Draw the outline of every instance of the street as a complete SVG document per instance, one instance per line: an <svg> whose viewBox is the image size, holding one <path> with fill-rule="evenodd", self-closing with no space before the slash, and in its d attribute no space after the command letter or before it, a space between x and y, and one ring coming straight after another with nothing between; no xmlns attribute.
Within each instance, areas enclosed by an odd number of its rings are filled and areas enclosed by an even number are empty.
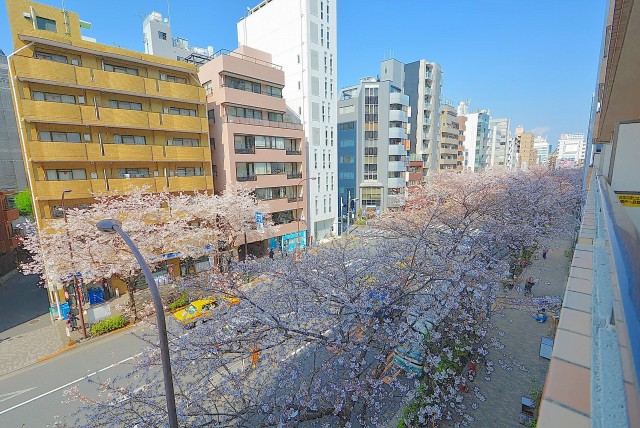
<svg viewBox="0 0 640 428"><path fill-rule="evenodd" d="M41 427L53 424L58 421L64 421L69 426L74 426L73 421L67 420L66 416L78 409L82 403L74 402L68 403L64 391L77 385L79 393L92 397L97 395L98 385L89 383L89 379L93 381L124 375L130 371L136 356L148 346L134 334L144 332L144 327L135 327L123 332L95 339L74 349L65 352L51 359L25 368L0 378L0 427Z"/></svg>

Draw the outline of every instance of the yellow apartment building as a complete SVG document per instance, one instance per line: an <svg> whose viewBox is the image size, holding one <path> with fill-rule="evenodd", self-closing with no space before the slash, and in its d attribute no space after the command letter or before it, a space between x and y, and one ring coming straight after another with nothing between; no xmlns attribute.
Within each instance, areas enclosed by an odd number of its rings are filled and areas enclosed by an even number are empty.
<svg viewBox="0 0 640 428"><path fill-rule="evenodd" d="M459 140L459 121L456 109L452 104L446 102L441 105L440 118L440 133L439 140L440 148L439 170L457 170L458 166L459 145L461 144Z"/></svg>
<svg viewBox="0 0 640 428"><path fill-rule="evenodd" d="M7 9L15 51L9 55L9 71L28 181L33 195L34 215L39 229L53 219L62 217L62 195L65 190L65 207L90 204L95 194L123 194L136 187L146 187L152 192L166 190L172 192L213 191L213 183L205 93L198 79L197 66L98 43L81 34L82 29L90 29L90 24L80 20L76 13L25 0L7 0ZM172 263L174 272L180 267L176 258Z"/></svg>

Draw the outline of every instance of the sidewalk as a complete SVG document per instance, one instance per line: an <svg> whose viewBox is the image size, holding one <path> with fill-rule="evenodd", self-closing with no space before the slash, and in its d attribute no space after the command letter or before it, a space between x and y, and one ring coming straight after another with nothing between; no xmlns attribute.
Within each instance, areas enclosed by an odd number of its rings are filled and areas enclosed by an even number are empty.
<svg viewBox="0 0 640 428"><path fill-rule="evenodd" d="M524 282L529 277L539 278L539 283L531 289L534 297L553 296L557 299L563 297L569 272L571 259L564 255L564 250L571 248L571 237L555 240L545 261L540 256L522 273L520 286L501 293L509 305L503 305L492 314L488 328L487 341L490 345L487 367L481 367L465 398L466 412L473 420L463 422L461 426L486 427L512 427L519 426L519 416L521 412L521 396L530 396L529 392L533 385L542 390L550 361L539 356L541 336L554 338L551 326L551 317L544 323L537 323L530 312L524 309L513 309L513 307L527 307L531 305L531 297L525 297L522 292ZM455 426L452 421L442 426Z"/></svg>

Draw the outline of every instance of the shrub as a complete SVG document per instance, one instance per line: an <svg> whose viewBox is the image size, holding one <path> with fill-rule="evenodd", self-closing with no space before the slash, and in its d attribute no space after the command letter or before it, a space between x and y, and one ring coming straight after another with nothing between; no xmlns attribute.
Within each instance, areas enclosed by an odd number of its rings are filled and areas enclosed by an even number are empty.
<svg viewBox="0 0 640 428"><path fill-rule="evenodd" d="M181 307L185 306L189 304L189 298L186 292L187 291L183 291L178 299L169 304L169 306L168 306L170 310L174 310Z"/></svg>
<svg viewBox="0 0 640 428"><path fill-rule="evenodd" d="M98 336L123 327L126 325L125 317L122 315L116 315L100 321L96 323L91 326L91 336Z"/></svg>
<svg viewBox="0 0 640 428"><path fill-rule="evenodd" d="M33 208L31 195L29 189L26 189L14 195L15 196L14 201L19 211L19 214L23 216L29 216L29 217L33 216Z"/></svg>

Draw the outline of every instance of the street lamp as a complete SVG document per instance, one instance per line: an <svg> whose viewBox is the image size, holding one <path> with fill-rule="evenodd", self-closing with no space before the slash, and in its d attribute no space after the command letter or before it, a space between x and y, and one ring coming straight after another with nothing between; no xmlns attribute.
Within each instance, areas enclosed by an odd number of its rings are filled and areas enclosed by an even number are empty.
<svg viewBox="0 0 640 428"><path fill-rule="evenodd" d="M359 200L359 198L351 198L351 192L349 189L348 196L348 200L347 219L347 234L349 234L350 225L351 213L351 202L355 202ZM354 208L355 210L355 205Z"/></svg>
<svg viewBox="0 0 640 428"><path fill-rule="evenodd" d="M83 338L87 339L86 325L85 325L82 300L83 296L82 289L78 285L77 280L77 276L75 272L73 272L73 280L76 297L82 328ZM73 262L73 252L71 242L69 236L68 229L66 229L67 220L65 203L64 202L66 193L72 193L72 189L65 189L62 191L61 202L61 207L65 224L65 232L66 232L69 245L69 256Z"/></svg>
<svg viewBox="0 0 640 428"><path fill-rule="evenodd" d="M299 252L300 246L301 246L300 241L300 220L301 220L299 203L300 201L300 192L298 188L303 182L308 181L312 181L318 179L315 177L310 177L300 180L300 181L297 185L296 189L297 195L296 199L297 203L296 211L297 223L297 241L296 252Z"/></svg>
<svg viewBox="0 0 640 428"><path fill-rule="evenodd" d="M178 428L177 416L170 358L164 310L161 299L160 294L150 269L136 246L129 236L122 230L120 221L112 219L106 219L98 222L96 226L100 231L108 233L118 233L130 248L141 267L150 290L153 299L159 333L159 340L166 398L169 423L170 428Z"/></svg>

